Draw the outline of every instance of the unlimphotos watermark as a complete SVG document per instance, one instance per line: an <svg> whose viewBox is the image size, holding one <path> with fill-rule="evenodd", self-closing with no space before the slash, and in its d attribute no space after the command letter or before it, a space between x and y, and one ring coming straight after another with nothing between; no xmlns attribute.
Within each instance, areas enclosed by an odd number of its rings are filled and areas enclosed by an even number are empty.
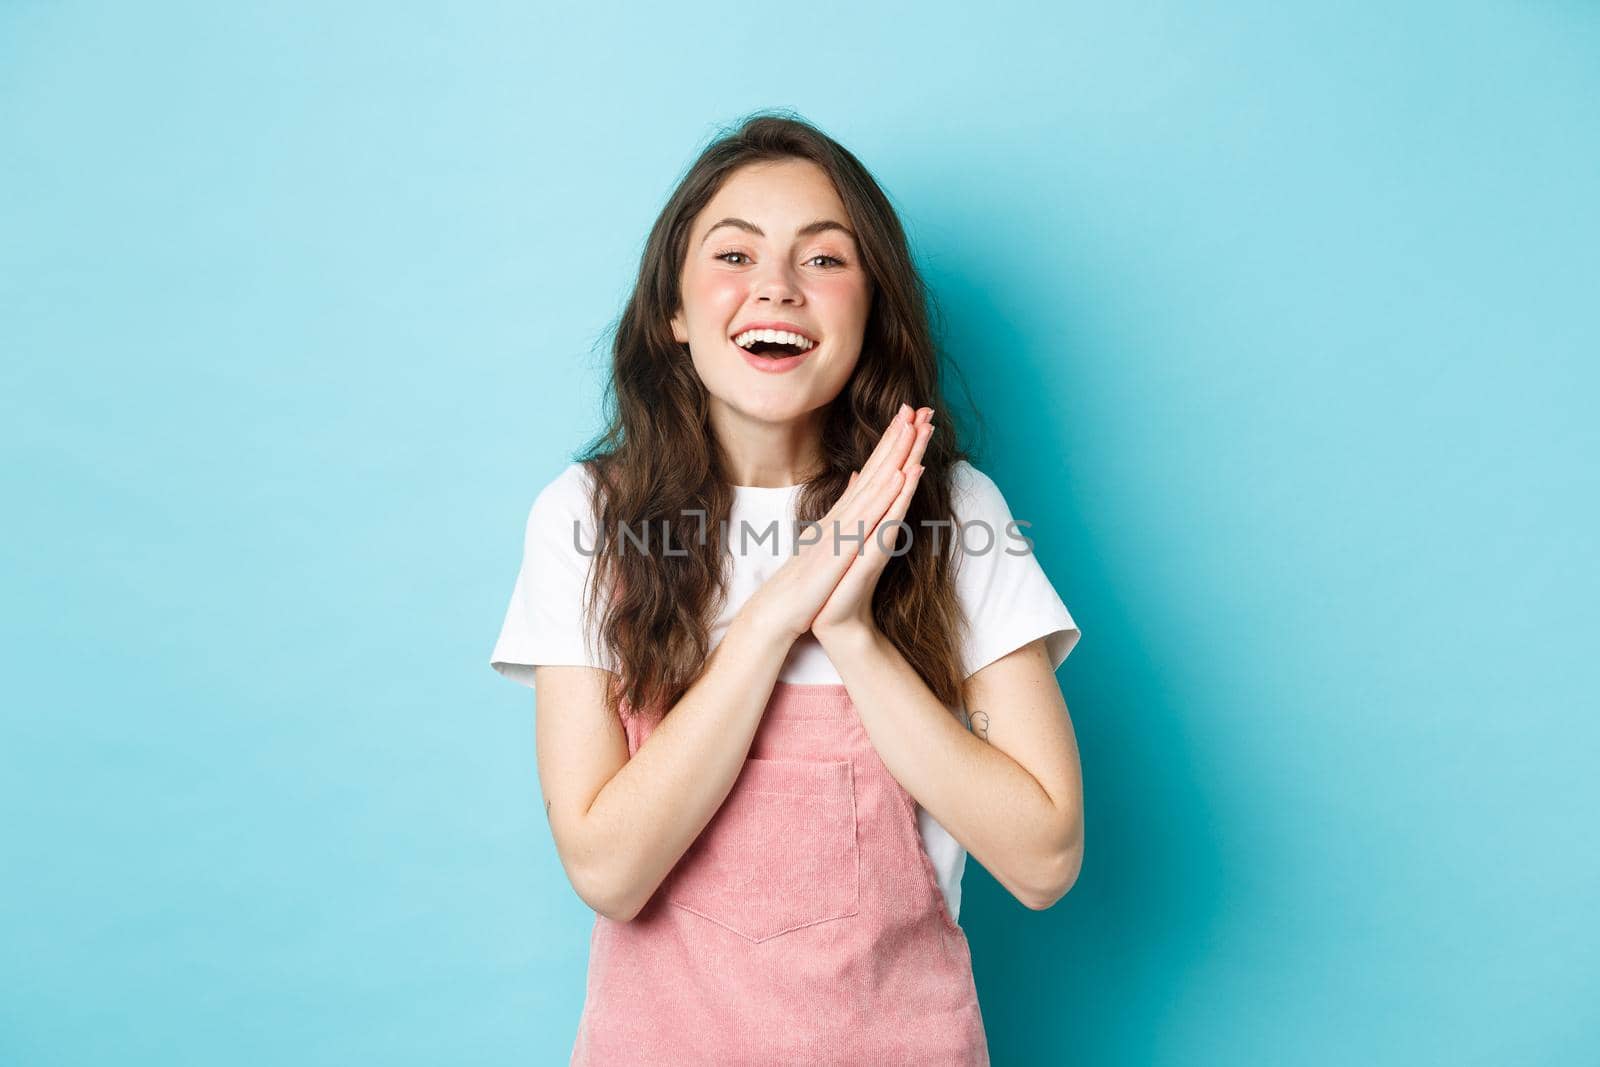
<svg viewBox="0 0 1600 1067"><path fill-rule="evenodd" d="M943 550L946 530L964 554L983 556L999 548L1010 556L1030 555L1034 542L1020 531L1032 523L1014 519L1007 522L1002 536L985 520L922 519L916 525L931 530L935 551ZM859 556L864 552L869 536L874 537L879 548L895 558L910 551L916 533L912 523L894 519L877 525L875 534L869 535L864 522L858 520L855 533L848 532L834 519L831 548L835 555L841 554L845 544L852 545L852 553ZM673 524L665 519L635 523L614 524L613 536L617 538L619 553L635 552L673 557L688 556L689 550L673 542ZM775 519L760 528L741 518L736 542L730 535L728 518L718 522L728 554L748 555L752 537L757 548L766 544L771 555L778 556L784 548L780 521ZM807 546L821 543L828 533L825 521L793 521L793 537L787 540L791 556ZM583 522L572 520L573 546L582 556L593 557L599 551L600 537L594 536L589 547L582 545ZM680 514L697 520L697 543L703 545L707 542L707 513L702 509L684 509Z"/></svg>

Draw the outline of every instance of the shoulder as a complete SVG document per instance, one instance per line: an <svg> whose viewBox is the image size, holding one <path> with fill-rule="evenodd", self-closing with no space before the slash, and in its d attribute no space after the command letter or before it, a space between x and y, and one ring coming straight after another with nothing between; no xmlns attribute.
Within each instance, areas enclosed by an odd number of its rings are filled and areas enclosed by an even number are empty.
<svg viewBox="0 0 1600 1067"><path fill-rule="evenodd" d="M592 475L587 465L581 462L572 462L541 486L535 494L530 511L530 517L585 517L589 513Z"/></svg>
<svg viewBox="0 0 1600 1067"><path fill-rule="evenodd" d="M958 530L953 543L958 580L969 584L987 581L999 572L1012 568L1016 557L1031 554L1032 542L1024 531L1031 523L1018 520L1000 487L992 477L965 459L956 462L950 469L952 516Z"/></svg>
<svg viewBox="0 0 1600 1067"><path fill-rule="evenodd" d="M950 482L952 505L959 520L991 520L997 517L1009 517L1009 507L998 485L989 475L965 459L957 461L950 469Z"/></svg>
<svg viewBox="0 0 1600 1067"><path fill-rule="evenodd" d="M559 545L563 547L574 543L580 532L591 535L595 525L590 495L592 476L586 465L580 462L571 462L543 484L535 493L527 514L524 533L525 542L531 545L536 542L548 547Z"/></svg>
<svg viewBox="0 0 1600 1067"><path fill-rule="evenodd" d="M593 482L593 476L588 464L575 461L568 464L542 487L537 495L536 499L546 497L562 502L588 499Z"/></svg>

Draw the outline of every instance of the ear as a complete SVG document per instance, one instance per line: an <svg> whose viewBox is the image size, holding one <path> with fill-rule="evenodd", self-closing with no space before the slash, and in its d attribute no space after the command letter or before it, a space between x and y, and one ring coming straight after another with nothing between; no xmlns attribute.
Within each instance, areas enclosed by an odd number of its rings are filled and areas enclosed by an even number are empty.
<svg viewBox="0 0 1600 1067"><path fill-rule="evenodd" d="M670 323L675 341L680 344L687 344L689 339L684 312L681 307L671 317Z"/></svg>

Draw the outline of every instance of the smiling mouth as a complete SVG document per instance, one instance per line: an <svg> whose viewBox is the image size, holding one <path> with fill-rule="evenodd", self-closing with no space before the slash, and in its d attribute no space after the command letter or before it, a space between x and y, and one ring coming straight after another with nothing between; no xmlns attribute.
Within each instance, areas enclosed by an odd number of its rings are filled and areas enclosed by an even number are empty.
<svg viewBox="0 0 1600 1067"><path fill-rule="evenodd" d="M780 359L794 356L815 350L815 344L810 349L798 345L780 342L757 341L747 346L736 346L753 355L770 359Z"/></svg>

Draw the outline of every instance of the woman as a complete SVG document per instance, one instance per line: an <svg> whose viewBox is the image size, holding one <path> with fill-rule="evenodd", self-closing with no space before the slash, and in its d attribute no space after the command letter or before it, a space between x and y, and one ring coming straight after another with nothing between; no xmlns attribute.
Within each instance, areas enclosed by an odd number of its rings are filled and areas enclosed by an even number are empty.
<svg viewBox="0 0 1600 1067"><path fill-rule="evenodd" d="M1002 494L935 421L943 400L922 285L890 202L853 155L804 121L762 113L704 150L656 221L614 343L609 427L585 454L540 491L529 513L522 566L491 664L536 691L538 772L554 841L573 887L595 911L586 998L572 1063L984 1064L988 1056L966 938L956 919L967 850L1027 907L1045 909L1073 885L1082 857L1081 777L1073 731L1054 674L1079 631L1014 525Z"/></svg>

